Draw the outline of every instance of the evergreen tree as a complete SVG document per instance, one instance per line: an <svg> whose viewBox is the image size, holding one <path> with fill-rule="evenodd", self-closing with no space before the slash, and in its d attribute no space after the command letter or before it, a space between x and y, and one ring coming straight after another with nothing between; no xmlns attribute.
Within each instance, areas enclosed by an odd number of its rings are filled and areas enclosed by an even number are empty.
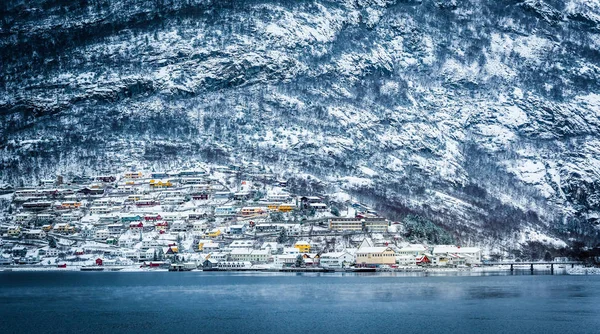
<svg viewBox="0 0 600 334"><path fill-rule="evenodd" d="M303 256L299 254L296 259L295 265L297 268L301 267L305 265L305 262Z"/></svg>

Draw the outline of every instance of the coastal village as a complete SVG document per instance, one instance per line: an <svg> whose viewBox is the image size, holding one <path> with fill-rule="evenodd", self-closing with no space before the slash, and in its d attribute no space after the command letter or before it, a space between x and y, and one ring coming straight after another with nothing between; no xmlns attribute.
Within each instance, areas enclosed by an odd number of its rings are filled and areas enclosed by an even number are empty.
<svg viewBox="0 0 600 334"><path fill-rule="evenodd" d="M332 197L326 194L291 193L285 179L266 172L256 165L223 166L200 164L179 170L158 171L132 167L118 174L57 176L30 187L3 190L2 198L10 203L0 226L0 267L7 268L107 271L112 270L169 270L174 271L205 270L329 271L417 271L426 268L472 268L481 265L482 253L480 248L455 245L432 245L410 243L402 237L402 224L390 221L369 207L351 199L348 195Z"/></svg>

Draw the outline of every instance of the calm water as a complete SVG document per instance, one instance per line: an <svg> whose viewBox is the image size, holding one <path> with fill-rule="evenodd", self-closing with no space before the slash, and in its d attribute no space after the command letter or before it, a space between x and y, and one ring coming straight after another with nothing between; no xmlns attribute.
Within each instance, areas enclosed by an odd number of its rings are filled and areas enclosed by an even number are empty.
<svg viewBox="0 0 600 334"><path fill-rule="evenodd" d="M498 276L476 277L406 277L336 274L203 273L199 272L172 273L48 272L0 272L0 333L50 332L89 333L149 332L196 333L344 333L418 333L600 333L600 276Z"/></svg>

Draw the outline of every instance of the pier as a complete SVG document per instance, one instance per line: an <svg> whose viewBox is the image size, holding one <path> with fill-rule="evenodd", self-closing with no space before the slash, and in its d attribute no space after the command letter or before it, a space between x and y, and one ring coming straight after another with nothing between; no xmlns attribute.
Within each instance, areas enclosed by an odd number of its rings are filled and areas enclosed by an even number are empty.
<svg viewBox="0 0 600 334"><path fill-rule="evenodd" d="M530 266L530 271L532 275L534 272L534 266L542 265L546 266L550 265L550 270L551 274L554 274L554 265L569 265L573 268L575 264L580 265L584 263L580 261L563 261L559 262L547 261L542 262L486 262L482 263L482 266L505 266L510 265L510 272L513 273L515 265L524 266Z"/></svg>

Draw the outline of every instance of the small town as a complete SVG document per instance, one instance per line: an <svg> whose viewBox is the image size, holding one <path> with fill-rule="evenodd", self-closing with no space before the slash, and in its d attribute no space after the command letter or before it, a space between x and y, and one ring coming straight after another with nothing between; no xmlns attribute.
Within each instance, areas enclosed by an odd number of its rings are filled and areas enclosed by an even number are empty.
<svg viewBox="0 0 600 334"><path fill-rule="evenodd" d="M202 270L329 271L415 271L427 268L474 268L482 263L482 253L479 248L453 245L429 245L409 242L402 237L401 224L389 221L367 206L353 201L345 194L336 194L335 199L325 194L294 194L288 191L287 181L261 170L260 166L213 166L199 164L188 169L172 171L149 171L136 168L114 175L83 176L79 175L61 176L42 181L36 186L4 190L3 198L11 203L0 228L2 236L0 262L2 268L50 270L114 271L121 270L162 270L179 271Z"/></svg>

